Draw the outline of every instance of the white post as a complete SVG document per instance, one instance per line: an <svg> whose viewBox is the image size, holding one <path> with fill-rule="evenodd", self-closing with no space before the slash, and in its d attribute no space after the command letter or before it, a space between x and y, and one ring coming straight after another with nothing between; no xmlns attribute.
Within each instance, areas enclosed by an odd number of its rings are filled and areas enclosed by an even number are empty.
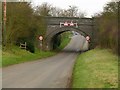
<svg viewBox="0 0 120 90"><path fill-rule="evenodd" d="M40 48L42 51L42 40L40 40Z"/></svg>
<svg viewBox="0 0 120 90"><path fill-rule="evenodd" d="M60 28L61 26L61 21L60 23Z"/></svg>
<svg viewBox="0 0 120 90"><path fill-rule="evenodd" d="M78 27L77 23L73 23L77 26L75 27L78 28Z"/></svg>

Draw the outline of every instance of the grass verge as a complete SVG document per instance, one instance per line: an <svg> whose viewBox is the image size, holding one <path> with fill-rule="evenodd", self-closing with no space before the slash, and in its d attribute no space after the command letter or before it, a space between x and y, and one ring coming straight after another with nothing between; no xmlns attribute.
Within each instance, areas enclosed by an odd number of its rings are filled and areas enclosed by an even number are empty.
<svg viewBox="0 0 120 90"><path fill-rule="evenodd" d="M68 38L64 38L64 39L58 48L58 50L61 50L65 48L66 45L67 47L67 45L70 41L72 39Z"/></svg>
<svg viewBox="0 0 120 90"><path fill-rule="evenodd" d="M110 52L110 50L102 49L104 50L99 49L96 49L89 51L82 54L78 57L76 63L74 67L72 79L72 88L118 88L118 56L115 55Z"/></svg>
<svg viewBox="0 0 120 90"><path fill-rule="evenodd" d="M29 61L31 61L43 58L55 55L55 52L46 51L48 52L46 52L37 50L35 53L30 53L29 51L23 50L16 46L13 46L13 48L9 50L3 51L2 52L2 67L3 67L15 64L23 63Z"/></svg>
<svg viewBox="0 0 120 90"><path fill-rule="evenodd" d="M60 51L66 47L64 46L67 46L71 39L70 37L72 37L72 36L71 32L64 32L61 36L61 42L60 46L54 51Z"/></svg>

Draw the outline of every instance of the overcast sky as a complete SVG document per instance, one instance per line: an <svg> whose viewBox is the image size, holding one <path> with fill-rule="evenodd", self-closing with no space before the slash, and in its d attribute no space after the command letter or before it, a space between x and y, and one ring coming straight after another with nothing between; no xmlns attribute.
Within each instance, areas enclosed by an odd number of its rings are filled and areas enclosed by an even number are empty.
<svg viewBox="0 0 120 90"><path fill-rule="evenodd" d="M59 7L60 8L65 9L69 8L69 6L73 5L78 7L79 9L80 10L87 13L87 16L90 17L90 16L95 14L96 13L103 11L103 8L107 2L110 2L112 0L31 0L34 6L35 5L39 5L43 3L43 2L47 2L53 6Z"/></svg>

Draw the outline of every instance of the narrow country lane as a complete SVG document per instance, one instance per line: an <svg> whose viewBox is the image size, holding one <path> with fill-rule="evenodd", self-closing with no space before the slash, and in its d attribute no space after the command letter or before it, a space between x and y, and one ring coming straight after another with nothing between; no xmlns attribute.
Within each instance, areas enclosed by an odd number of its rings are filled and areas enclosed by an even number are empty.
<svg viewBox="0 0 120 90"><path fill-rule="evenodd" d="M44 59L31 62L24 63L11 66L3 68L3 78L2 76L3 85L2 83L3 88L66 88L67 86L72 73L73 66L76 58L79 53L76 51L79 51L83 44L84 40L82 40L80 35L77 35L73 36L71 41L67 47L60 53L54 56Z"/></svg>

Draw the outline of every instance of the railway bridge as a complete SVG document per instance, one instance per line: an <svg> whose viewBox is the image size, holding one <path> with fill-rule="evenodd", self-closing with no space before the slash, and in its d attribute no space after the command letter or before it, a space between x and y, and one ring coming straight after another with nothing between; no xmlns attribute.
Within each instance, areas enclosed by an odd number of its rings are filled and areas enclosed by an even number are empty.
<svg viewBox="0 0 120 90"><path fill-rule="evenodd" d="M90 49L94 48L96 44L98 34L97 36L97 30L95 20L94 18L86 18L70 17L45 17L47 29L46 33L45 42L45 49L48 50L52 50L53 48L53 39L57 37L60 34L64 32L70 31L74 31L77 32L85 37L89 36L90 38Z"/></svg>

